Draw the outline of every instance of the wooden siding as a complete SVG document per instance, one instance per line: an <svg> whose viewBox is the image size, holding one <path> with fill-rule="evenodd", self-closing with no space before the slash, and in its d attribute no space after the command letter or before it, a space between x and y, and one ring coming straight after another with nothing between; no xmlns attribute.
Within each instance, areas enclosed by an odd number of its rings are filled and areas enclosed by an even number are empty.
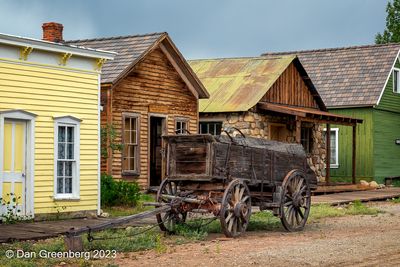
<svg viewBox="0 0 400 267"><path fill-rule="evenodd" d="M357 137L356 162L356 177L369 180L373 179L374 174L373 153L373 128L375 127L373 119L373 110L370 108L355 108L351 109L332 109L328 112L358 118L364 120L362 124L357 124ZM331 125L331 128L339 128L339 151L338 155L339 161L339 168L331 168L331 177L333 182L338 181L344 181L351 182L352 170L352 127L340 125Z"/></svg>
<svg viewBox="0 0 400 267"><path fill-rule="evenodd" d="M374 178L377 182L382 183L384 182L384 177L391 176L400 176L400 145L395 145L395 140L400 138L400 114L381 110L374 110L374 162L373 162L375 171Z"/></svg>
<svg viewBox="0 0 400 267"><path fill-rule="evenodd" d="M262 99L261 101L289 105L305 107L315 108L319 109L318 105L307 86L304 82L293 62L292 62L272 86Z"/></svg>
<svg viewBox="0 0 400 267"><path fill-rule="evenodd" d="M384 91L378 106L377 105L376 109L389 111L396 112L400 113L400 93L394 93L393 90L393 72L391 73ZM400 69L400 64L397 59L396 62L395 67Z"/></svg>
<svg viewBox="0 0 400 267"><path fill-rule="evenodd" d="M61 212L68 212L97 209L98 193L98 73L86 74L68 70L64 68L51 68L35 65L19 64L4 62L0 62L0 110L20 109L37 114L35 129L35 151L34 210L35 214L57 212L62 207L67 207ZM71 115L82 120L80 128L80 201L53 201L54 189L54 123L53 116Z"/></svg>
<svg viewBox="0 0 400 267"><path fill-rule="evenodd" d="M159 116L167 116L167 126L168 134L174 134L175 128L175 119L184 117L189 119L189 131L196 134L198 130L198 102L167 58L163 52L157 47L140 63L134 69L118 86L112 89L112 123L116 129L117 135L116 143L121 143L122 112L140 113L140 141L139 139L140 153L140 176L122 176L122 170L121 153L117 151L113 154L111 174L117 179L134 179L138 181L141 187L148 187L148 164L149 147L148 149L149 106L160 109ZM104 125L106 116L102 116L102 125Z"/></svg>

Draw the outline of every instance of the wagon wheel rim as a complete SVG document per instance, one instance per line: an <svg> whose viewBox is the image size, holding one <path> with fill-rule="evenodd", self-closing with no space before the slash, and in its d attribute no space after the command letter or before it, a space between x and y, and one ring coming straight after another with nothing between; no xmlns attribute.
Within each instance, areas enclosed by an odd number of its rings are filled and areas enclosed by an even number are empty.
<svg viewBox="0 0 400 267"><path fill-rule="evenodd" d="M185 213L181 213L175 209L170 210L162 213L156 214L157 221L159 226L161 230L170 233L174 233L177 224L185 222L187 214ZM176 182L165 179L161 184L157 194L156 202L167 204L172 204L173 200L163 197L163 195L179 196L180 192L179 186Z"/></svg>
<svg viewBox="0 0 400 267"><path fill-rule="evenodd" d="M280 215L282 223L285 229L289 231L299 231L303 229L305 225L309 215L311 203L311 192L308 181L303 173L299 171L293 171L288 174L285 180L283 186L280 210Z"/></svg>
<svg viewBox="0 0 400 267"><path fill-rule="evenodd" d="M251 201L250 192L246 184L241 181L236 179L229 184L225 190L223 198L221 203L220 218L221 227L224 233L228 237L236 237L242 234L246 231L249 221L251 214Z"/></svg>

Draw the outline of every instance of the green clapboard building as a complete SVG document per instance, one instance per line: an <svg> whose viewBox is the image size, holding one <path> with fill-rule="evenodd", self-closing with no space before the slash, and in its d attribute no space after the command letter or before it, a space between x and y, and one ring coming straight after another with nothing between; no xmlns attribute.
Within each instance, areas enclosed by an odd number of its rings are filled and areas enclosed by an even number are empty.
<svg viewBox="0 0 400 267"><path fill-rule="evenodd" d="M296 54L299 58L330 112L356 118L363 119L363 123L357 126L356 175L357 179L374 180L381 184L386 176L400 176L400 67L399 54L400 44L357 46L351 47L263 54L269 56L288 54ZM331 181L351 181L352 167L352 128L338 125L331 125Z"/></svg>

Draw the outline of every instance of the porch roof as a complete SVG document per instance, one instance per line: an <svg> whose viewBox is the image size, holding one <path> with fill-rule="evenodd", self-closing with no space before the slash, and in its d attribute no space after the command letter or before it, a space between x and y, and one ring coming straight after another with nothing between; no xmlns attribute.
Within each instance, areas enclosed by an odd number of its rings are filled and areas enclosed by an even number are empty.
<svg viewBox="0 0 400 267"><path fill-rule="evenodd" d="M363 120L346 116L344 116L323 111L316 109L295 106L291 106L271 103L265 102L259 102L257 106L259 109L264 110L292 115L299 117L300 120L318 123L324 123L346 125L355 125L363 122Z"/></svg>

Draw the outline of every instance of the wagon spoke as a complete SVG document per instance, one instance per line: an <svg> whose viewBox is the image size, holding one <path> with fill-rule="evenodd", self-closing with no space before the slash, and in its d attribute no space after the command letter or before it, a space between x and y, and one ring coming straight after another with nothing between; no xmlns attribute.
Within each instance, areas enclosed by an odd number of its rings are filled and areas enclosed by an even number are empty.
<svg viewBox="0 0 400 267"><path fill-rule="evenodd" d="M300 207L298 210L298 212L299 214L302 219L304 219L304 215L302 210L301 209Z"/></svg>
<svg viewBox="0 0 400 267"><path fill-rule="evenodd" d="M240 201L242 199L244 191L246 190L244 189L246 188L242 187L239 192L239 196L238 201Z"/></svg>
<svg viewBox="0 0 400 267"><path fill-rule="evenodd" d="M233 222L234 220L233 225L232 231L235 236L237 232L237 224L238 218L234 217Z"/></svg>
<svg viewBox="0 0 400 267"><path fill-rule="evenodd" d="M299 225L301 221L301 219L299 217L299 209L296 208L295 211L295 216L296 224Z"/></svg>
<svg viewBox="0 0 400 267"><path fill-rule="evenodd" d="M232 229L234 221L234 217L232 217L229 221L228 225L228 229L231 233L232 231Z"/></svg>
<svg viewBox="0 0 400 267"><path fill-rule="evenodd" d="M287 201L284 205L285 207L290 206L294 203L291 201Z"/></svg>
<svg viewBox="0 0 400 267"><path fill-rule="evenodd" d="M245 196L244 198L243 196L242 202L245 202L249 200L250 198L250 196Z"/></svg>
<svg viewBox="0 0 400 267"><path fill-rule="evenodd" d="M236 186L235 188L234 197L234 201L235 203L239 201L240 200L239 197L239 190L240 192L239 186Z"/></svg>
<svg viewBox="0 0 400 267"><path fill-rule="evenodd" d="M302 184L305 182L303 181L305 180L298 178L298 182L296 188L296 192L301 192Z"/></svg>
<svg viewBox="0 0 400 267"><path fill-rule="evenodd" d="M227 224L229 222L233 215L232 211L231 213L230 211L229 213L225 220Z"/></svg>

